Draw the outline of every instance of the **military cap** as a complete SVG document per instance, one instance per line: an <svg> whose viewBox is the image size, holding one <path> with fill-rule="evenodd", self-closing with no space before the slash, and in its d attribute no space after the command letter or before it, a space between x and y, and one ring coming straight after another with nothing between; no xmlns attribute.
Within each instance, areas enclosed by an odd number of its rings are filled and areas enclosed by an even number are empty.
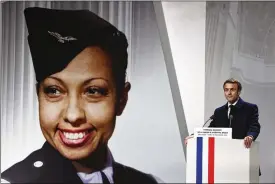
<svg viewBox="0 0 275 184"><path fill-rule="evenodd" d="M89 10L62 10L34 7L24 9L24 13L28 30L28 41L37 81L41 81L48 76L64 69L72 59L88 46L97 46L108 47L111 49L119 49L127 51L128 44L125 35L114 26Z"/></svg>

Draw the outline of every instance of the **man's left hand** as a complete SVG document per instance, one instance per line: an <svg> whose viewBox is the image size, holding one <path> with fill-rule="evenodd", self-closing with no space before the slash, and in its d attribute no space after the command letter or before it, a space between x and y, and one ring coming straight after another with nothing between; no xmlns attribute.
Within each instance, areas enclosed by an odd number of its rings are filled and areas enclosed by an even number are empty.
<svg viewBox="0 0 275 184"><path fill-rule="evenodd" d="M246 148L250 148L253 141L253 137L251 136L246 136L244 139L244 144Z"/></svg>

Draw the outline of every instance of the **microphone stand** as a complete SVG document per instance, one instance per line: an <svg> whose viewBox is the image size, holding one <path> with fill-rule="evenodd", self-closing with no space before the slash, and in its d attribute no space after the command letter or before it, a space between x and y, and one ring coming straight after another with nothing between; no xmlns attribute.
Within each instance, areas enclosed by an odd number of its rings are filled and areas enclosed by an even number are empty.
<svg viewBox="0 0 275 184"><path fill-rule="evenodd" d="M213 119L211 116L204 124L202 127L204 127L210 120L214 120Z"/></svg>
<svg viewBox="0 0 275 184"><path fill-rule="evenodd" d="M203 125L202 127L203 127L211 120L213 120L214 116L213 114ZM194 135L194 134L193 132L190 136Z"/></svg>
<svg viewBox="0 0 275 184"><path fill-rule="evenodd" d="M233 117L233 115L230 115L229 118L230 122L229 123L229 128L231 128L231 124Z"/></svg>

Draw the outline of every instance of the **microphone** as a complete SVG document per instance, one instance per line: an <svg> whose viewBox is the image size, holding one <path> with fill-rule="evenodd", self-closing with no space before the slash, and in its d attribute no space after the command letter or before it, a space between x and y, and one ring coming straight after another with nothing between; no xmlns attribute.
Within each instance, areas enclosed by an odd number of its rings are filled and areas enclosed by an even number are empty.
<svg viewBox="0 0 275 184"><path fill-rule="evenodd" d="M207 123L211 120L215 119L214 118L214 113L204 124L202 127L204 127L206 124Z"/></svg>
<svg viewBox="0 0 275 184"><path fill-rule="evenodd" d="M214 113L204 124L202 127L204 127L205 126L208 121L209 123L209 121L214 119ZM194 134L193 132L190 136L194 135Z"/></svg>
<svg viewBox="0 0 275 184"><path fill-rule="evenodd" d="M229 125L229 129L231 126L231 124L233 117L232 113L229 117L230 122Z"/></svg>

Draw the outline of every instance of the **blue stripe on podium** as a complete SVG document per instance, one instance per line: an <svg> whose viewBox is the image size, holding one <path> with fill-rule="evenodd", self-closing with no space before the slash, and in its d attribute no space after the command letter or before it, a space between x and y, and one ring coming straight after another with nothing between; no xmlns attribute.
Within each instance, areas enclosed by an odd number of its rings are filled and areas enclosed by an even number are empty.
<svg viewBox="0 0 275 184"><path fill-rule="evenodd" d="M196 183L197 183L201 184L202 182L202 162L203 146L203 138L201 137L197 137L197 151L196 156L197 160L196 167Z"/></svg>

